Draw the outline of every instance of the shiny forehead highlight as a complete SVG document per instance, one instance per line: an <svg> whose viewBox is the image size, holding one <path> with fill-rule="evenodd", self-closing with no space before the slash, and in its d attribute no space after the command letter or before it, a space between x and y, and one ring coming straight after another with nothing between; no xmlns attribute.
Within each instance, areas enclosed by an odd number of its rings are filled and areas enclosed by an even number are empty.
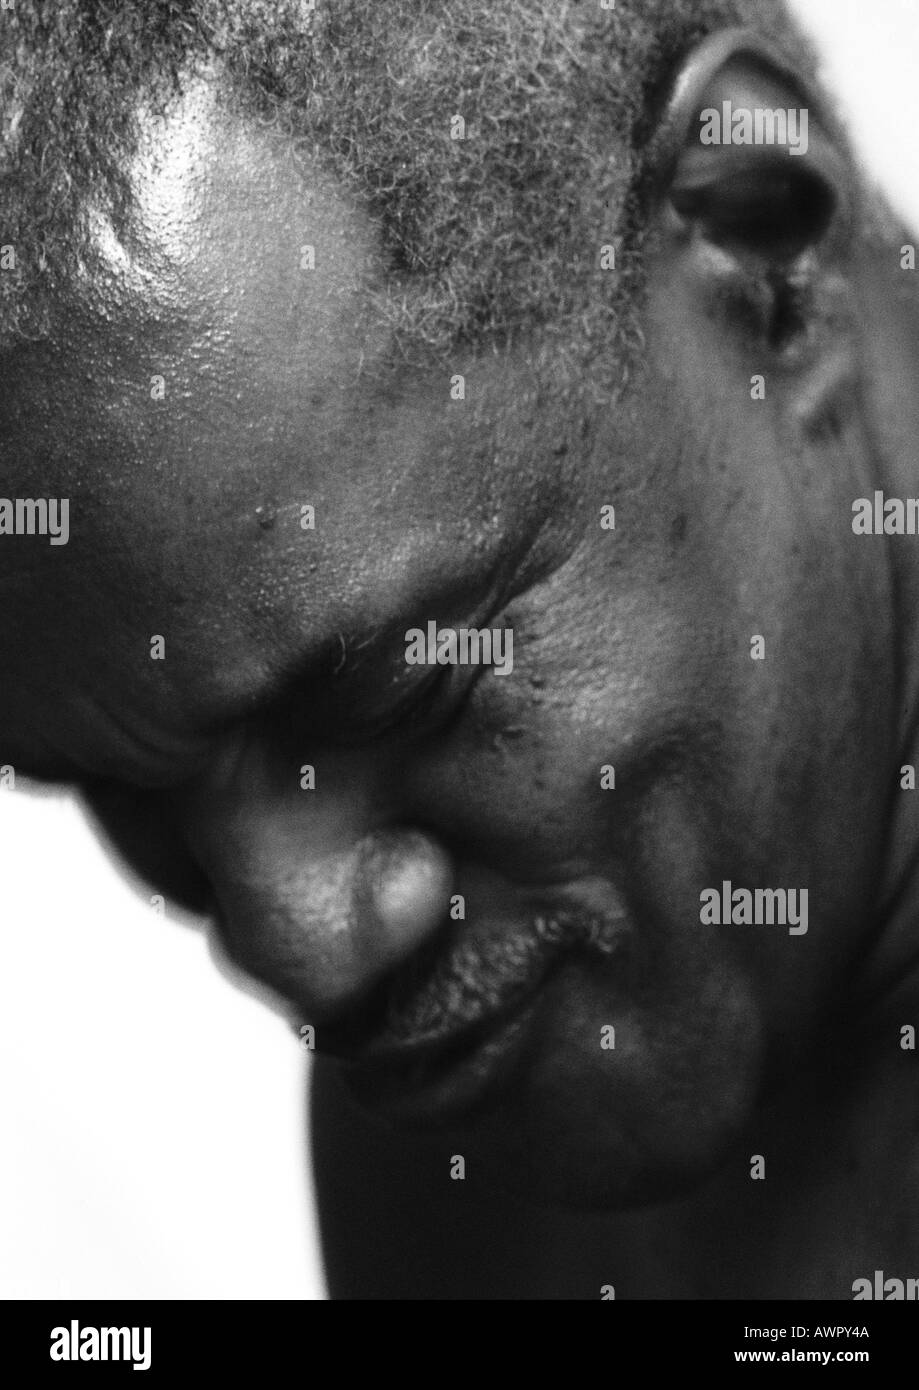
<svg viewBox="0 0 919 1390"><path fill-rule="evenodd" d="M87 209L100 207L119 232L130 232L131 196L125 169L137 134L137 111L165 107L192 73L217 60L230 82L234 101L309 147L376 222L391 283L377 306L406 352L438 353L461 343L490 344L545 326L569 335L576 326L624 349L631 333L628 309L640 294L642 213L637 196L650 119L678 60L691 45L720 26L750 21L781 42L790 28L781 0L621 0L608 12L594 0L319 0L314 9L304 0L36 0L0 14L0 243L15 246L16 268L0 277L0 337L42 335L49 300L79 267L92 269ZM610 242L621 251L616 276L596 276L598 249Z"/></svg>

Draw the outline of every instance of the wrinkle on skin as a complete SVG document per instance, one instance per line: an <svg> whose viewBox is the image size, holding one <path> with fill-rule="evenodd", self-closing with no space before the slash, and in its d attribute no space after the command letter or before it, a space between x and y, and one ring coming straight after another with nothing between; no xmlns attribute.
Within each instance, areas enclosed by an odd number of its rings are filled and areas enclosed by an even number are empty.
<svg viewBox="0 0 919 1390"><path fill-rule="evenodd" d="M21 593L25 619L55 639L12 667L13 685L42 695L30 717L86 769L137 783L160 753L174 789L170 809L221 907L225 935L248 966L324 1024L359 1003L442 927L450 885L467 896L468 953L442 971L452 1001L466 997L479 964L526 960L535 920L596 913L625 939L607 959L580 949L547 975L500 1107L474 1117L466 1134L486 1162L589 1206L661 1201L717 1174L758 1125L765 1101L822 1048L877 910L899 702L914 686L915 653L898 651L897 584L888 547L854 546L846 526L852 499L883 466L860 394L835 411L840 351L886 339L895 291L828 245L807 272L826 275L810 301L816 320L789 357L765 340L768 276L733 267L732 296L706 247L651 201L639 339L647 360L612 393L602 374L621 359L591 360L578 324L559 367L558 332L457 355L467 402L450 400L450 372L392 362L392 335L361 296L379 283L384 254L367 211L316 165L228 109L218 87L194 90L148 132L162 155L133 167L140 219L118 245L153 277L137 277L100 230L111 276L72 288L78 312L55 343L17 357L0 425L16 441L23 477L75 478L73 564L95 578L90 612L61 570L42 594ZM462 626L507 620L516 631L513 680L452 681L406 713L399 702L416 687L400 664L399 633L428 619ZM699 891L722 881L806 886L812 907L807 938L698 926ZM864 1026L878 1000L874 982L915 968L916 946L902 919L873 944L854 1027ZM404 874L380 906L368 870L384 836L396 837ZM907 487L907 448L919 431L911 417L883 461ZM597 1046L600 1025L614 1021L620 1040L614 1067ZM47 695L62 684L81 695L62 715ZM316 239L317 271L299 274L299 247ZM769 396L754 404L749 381L767 363ZM152 371L167 379L166 409L148 398ZM146 643L163 631L167 662L150 666ZM315 505L316 532L298 527L301 504ZM765 635L767 663L750 661L750 639ZM882 377L889 363L864 355L861 370ZM316 791L299 786L302 765L316 765ZM615 533L598 525L606 505L616 505ZM616 766L616 791L601 788L603 766ZM429 999L403 1017L438 1018ZM881 395L876 417L904 409ZM186 749L209 739L203 765ZM915 363L916 342L895 351Z"/></svg>

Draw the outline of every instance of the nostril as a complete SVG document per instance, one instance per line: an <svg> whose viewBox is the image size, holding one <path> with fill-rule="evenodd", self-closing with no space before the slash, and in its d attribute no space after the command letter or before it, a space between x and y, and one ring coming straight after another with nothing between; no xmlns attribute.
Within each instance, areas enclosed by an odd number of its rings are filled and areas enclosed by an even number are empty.
<svg viewBox="0 0 919 1390"><path fill-rule="evenodd" d="M366 931L373 934L373 942L365 941L365 948L372 951L379 968L388 969L404 959L447 920L455 870L450 856L434 839L418 829L379 831L362 843L359 853L358 893L367 909L366 915L359 910L357 916L366 922Z"/></svg>

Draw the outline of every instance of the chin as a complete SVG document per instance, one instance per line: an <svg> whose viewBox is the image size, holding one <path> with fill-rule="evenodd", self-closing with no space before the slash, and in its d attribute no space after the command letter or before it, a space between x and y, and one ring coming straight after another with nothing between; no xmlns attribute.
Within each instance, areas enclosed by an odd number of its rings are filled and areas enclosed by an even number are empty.
<svg viewBox="0 0 919 1390"><path fill-rule="evenodd" d="M346 1068L346 1078L358 1102L406 1132L439 1134L452 1153L464 1155L470 1178L538 1205L585 1211L611 1211L660 1203L686 1196L715 1174L734 1150L751 1117L760 1089L761 1057L758 1034L741 998L719 997L718 1032L713 1038L691 1020L619 1006L615 1049L601 1049L599 1019L611 1017L608 998L598 1010L596 981L586 988L571 979L558 979L542 998L503 1027L432 1074L417 1068L396 1076L365 1068Z"/></svg>
<svg viewBox="0 0 919 1390"><path fill-rule="evenodd" d="M488 1185L539 1206L586 1212L625 1210L668 1202L687 1196L715 1175L735 1148L744 1127L741 1115L719 1116L719 1123L685 1125L674 1115L669 1126L650 1106L632 1107L609 1095L605 1111L525 1091L489 1111L471 1117L466 1126L449 1136L455 1152L466 1154L468 1168L487 1175ZM711 1110L700 1096L696 1115Z"/></svg>

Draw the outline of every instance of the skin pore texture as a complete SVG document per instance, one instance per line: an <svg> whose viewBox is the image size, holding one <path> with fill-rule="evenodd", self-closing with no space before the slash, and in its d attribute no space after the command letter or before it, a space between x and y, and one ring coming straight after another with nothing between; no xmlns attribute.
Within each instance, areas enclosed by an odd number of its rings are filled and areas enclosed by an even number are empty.
<svg viewBox="0 0 919 1390"><path fill-rule="evenodd" d="M912 1275L919 1252L914 1055L899 1049L899 1027L916 1020L916 811L898 770L917 761L916 568L906 538L852 536L853 499L913 489L919 319L896 228L875 208L811 72L717 5L698 28L685 24L664 61L649 37L638 56L659 78L641 91L642 154L559 223L512 197L485 230L512 225L505 264L471 216L445 245L470 183L445 191L427 228L400 230L397 211L270 111L239 100L238 63L211 53L139 111L131 153L79 203L81 261L48 220L47 273L9 293L0 414L5 496L71 498L70 543L2 538L2 761L48 779L77 781L138 871L191 905L213 908L230 954L316 1030L314 1154L334 1297L593 1297L609 1282L621 1297L851 1297L852 1282L878 1268ZM730 98L738 105L809 107L809 154L699 146L698 112ZM425 623L514 630L514 674L406 666L404 633ZM808 889L809 931L699 924L699 894L722 883ZM520 3L510 41L525 47L518 80L539 91L538 43L570 57L554 74L570 98L582 71L582 9ZM598 96L603 64L588 65L585 123L568 131L575 182L595 176L604 120L636 121ZM441 83L449 67L440 31L406 49L405 81ZM617 280L596 268L608 200L617 202ZM571 244L524 284L523 240L558 250L562 225ZM502 188L486 90L477 116ZM538 166L554 171L566 150L557 126ZM465 1184L445 1180L452 1154L466 1157ZM750 1182L753 1154L766 1156L768 1181ZM474 136L456 157L471 180Z"/></svg>

